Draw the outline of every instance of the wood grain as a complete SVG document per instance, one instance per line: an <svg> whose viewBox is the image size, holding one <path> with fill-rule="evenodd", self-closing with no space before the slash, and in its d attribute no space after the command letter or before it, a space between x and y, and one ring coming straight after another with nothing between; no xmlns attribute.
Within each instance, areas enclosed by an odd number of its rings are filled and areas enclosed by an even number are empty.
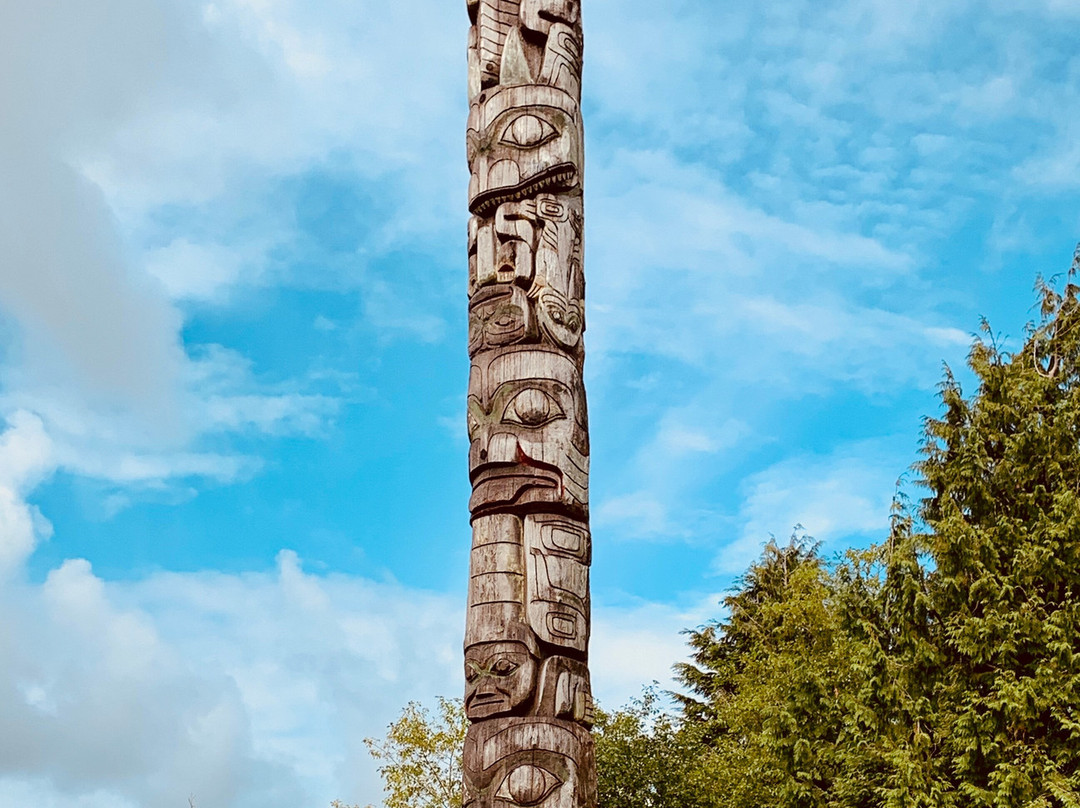
<svg viewBox="0 0 1080 808"><path fill-rule="evenodd" d="M584 133L580 105L583 45L580 0L467 0L470 18L468 87L470 103L466 140L470 177L468 251L468 348L471 364L467 401L473 535L465 643L465 709L472 724L465 749L465 805L469 808L596 808L596 774L591 734L594 712L588 663L592 545L588 512L589 438L583 371L585 324L583 250Z"/></svg>

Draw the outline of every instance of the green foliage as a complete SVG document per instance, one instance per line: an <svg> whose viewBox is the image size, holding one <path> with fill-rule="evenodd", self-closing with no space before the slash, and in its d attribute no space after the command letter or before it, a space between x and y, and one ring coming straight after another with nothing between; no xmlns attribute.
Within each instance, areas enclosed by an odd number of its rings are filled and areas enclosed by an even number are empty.
<svg viewBox="0 0 1080 808"><path fill-rule="evenodd" d="M641 698L612 714L598 709L598 721L594 731L601 805L605 808L713 808L708 783L713 775L698 725L685 725L679 718L661 709L661 698L654 689L647 689ZM440 699L438 716L411 702L389 728L385 740L365 740L375 759L383 762L379 769L384 781L386 808L461 808L462 751L468 726L460 699ZM336 800L330 808L359 808Z"/></svg>
<svg viewBox="0 0 1080 808"><path fill-rule="evenodd" d="M943 417L927 420L924 460L917 466L930 493L919 511L927 530L920 542L930 551L934 568L929 577L930 609L940 657L937 681L941 694L934 725L951 768L951 781L966 806L1080 806L1080 491L1080 292L1071 273L1061 293L1040 280L1041 320L1029 327L1024 347L1012 356L999 348L986 326L968 361L980 384L976 396L966 400L951 373L942 382Z"/></svg>
<svg viewBox="0 0 1080 808"><path fill-rule="evenodd" d="M795 535L784 547L772 540L723 603L727 616L688 633L692 662L675 666L682 688L677 716L664 711L655 691L614 713L600 712L595 736L602 808L1074 808L1080 808L1080 287L1073 282L1080 265L1080 250L1062 290L1039 281L1040 315L1014 354L1000 348L986 324L968 356L977 391L968 399L948 367L940 389L944 412L926 420L921 460L915 468L927 497L912 505L898 495L886 542L828 563L810 540ZM387 784L387 808L457 808L465 722L458 702L443 702L439 722L411 704L383 743L369 742Z"/></svg>
<svg viewBox="0 0 1080 808"><path fill-rule="evenodd" d="M1080 808L1080 288L1072 282L1080 261L1080 250L1062 291L1040 281L1041 318L1027 329L1023 346L1013 355L1000 348L986 325L968 359L979 388L968 399L947 367L941 389L944 414L926 420L922 461L915 466L928 496L913 508L898 497L887 542L826 565L804 539L779 547L773 541L725 602L729 617L690 633L693 663L679 667L686 721L702 726L705 740L729 773L711 780L724 806L883 806L887 808Z"/></svg>
<svg viewBox="0 0 1080 808"><path fill-rule="evenodd" d="M599 802L605 808L707 808L716 804L711 799L712 769L699 724L686 724L661 708L661 698L653 688L646 690L641 698L611 714L600 709L595 730Z"/></svg>
<svg viewBox="0 0 1080 808"><path fill-rule="evenodd" d="M917 536L912 531L912 519L899 501L894 510L889 542L862 552L851 552L834 573L837 602L852 646L851 673L856 684L845 715L846 740L843 752L849 774L838 782L835 804L845 806L879 805L888 808L944 808L956 804L955 794L941 783L942 760L939 737L931 730L938 706L939 687L940 635L932 618L928 574Z"/></svg>
<svg viewBox="0 0 1080 808"><path fill-rule="evenodd" d="M428 710L415 703L407 705L398 719L389 726L385 740L364 739L373 757L380 762L379 771L384 781L385 808L460 808L462 801L462 756L468 724L461 699L439 698L438 715L433 717Z"/></svg>
<svg viewBox="0 0 1080 808"><path fill-rule="evenodd" d="M849 775L842 745L846 738L845 716L857 685L850 662L854 652L851 638L843 627L829 570L807 539L795 537L784 547L773 541L766 546L763 557L743 576L738 590L724 600L729 616L689 634L694 663L676 666L678 676L691 695L681 697L688 720L701 725L718 769L710 781L716 803L726 806L828 806L839 777Z"/></svg>

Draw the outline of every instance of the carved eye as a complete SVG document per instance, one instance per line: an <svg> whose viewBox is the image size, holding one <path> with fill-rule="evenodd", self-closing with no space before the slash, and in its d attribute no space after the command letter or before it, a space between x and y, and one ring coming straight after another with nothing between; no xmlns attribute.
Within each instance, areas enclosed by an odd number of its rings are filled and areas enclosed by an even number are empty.
<svg viewBox="0 0 1080 808"><path fill-rule="evenodd" d="M516 118L513 122L505 131L502 138L502 143L521 148L535 148L551 140L558 134L555 128L549 123L534 115L526 114Z"/></svg>
<svg viewBox="0 0 1080 808"><path fill-rule="evenodd" d="M527 807L537 805L549 795L554 789L563 784L561 780L547 770L531 765L523 765L513 770L503 782L495 798L511 801L514 805Z"/></svg>
<svg viewBox="0 0 1080 808"><path fill-rule="evenodd" d="M516 395L512 401L508 404L503 417L504 422L514 423L533 428L539 427L566 416L558 402L545 392L535 388L527 388Z"/></svg>
<svg viewBox="0 0 1080 808"><path fill-rule="evenodd" d="M475 437L480 427L479 421L471 411L467 413L467 430L470 441L475 439Z"/></svg>
<svg viewBox="0 0 1080 808"><path fill-rule="evenodd" d="M504 676L511 674L520 667L519 664L510 659L504 658L497 661L492 667L492 672L497 675Z"/></svg>
<svg viewBox="0 0 1080 808"><path fill-rule="evenodd" d="M567 210L566 206L561 202L556 199L548 198L543 198L538 200L538 211L541 217L556 222L562 222L566 220Z"/></svg>

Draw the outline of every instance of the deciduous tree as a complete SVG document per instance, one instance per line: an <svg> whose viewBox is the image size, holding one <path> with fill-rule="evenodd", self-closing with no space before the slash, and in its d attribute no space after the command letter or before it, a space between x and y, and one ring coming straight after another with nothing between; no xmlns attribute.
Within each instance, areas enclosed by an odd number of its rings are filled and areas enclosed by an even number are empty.
<svg viewBox="0 0 1080 808"><path fill-rule="evenodd" d="M417 703L407 704L399 718L390 725L384 739L367 738L364 742L379 765L379 770L384 782L386 808L462 808L462 756L468 724L460 699L439 698L436 715Z"/></svg>

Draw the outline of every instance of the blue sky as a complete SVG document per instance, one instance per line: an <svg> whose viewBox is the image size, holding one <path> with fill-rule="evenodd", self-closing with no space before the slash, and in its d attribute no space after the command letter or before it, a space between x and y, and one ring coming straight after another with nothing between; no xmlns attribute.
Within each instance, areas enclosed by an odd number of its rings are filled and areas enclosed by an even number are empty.
<svg viewBox="0 0 1080 808"><path fill-rule="evenodd" d="M72 4L0 2L0 669L0 804L58 808L156 808L166 805L290 808L379 800L379 781L360 741L379 732L407 700L458 694L468 536L465 428L465 5L428 0L83 0ZM1067 270L1080 227L1078 0L778 0L769 4L681 0L587 0L586 27L588 383L592 428L594 677L600 702L614 707L666 672L683 651L678 631L717 616L717 601L768 538L802 525L832 553L882 537L895 482L915 459L922 416L934 413L942 361L959 369L981 316L1013 343L1033 316L1033 277Z"/></svg>

